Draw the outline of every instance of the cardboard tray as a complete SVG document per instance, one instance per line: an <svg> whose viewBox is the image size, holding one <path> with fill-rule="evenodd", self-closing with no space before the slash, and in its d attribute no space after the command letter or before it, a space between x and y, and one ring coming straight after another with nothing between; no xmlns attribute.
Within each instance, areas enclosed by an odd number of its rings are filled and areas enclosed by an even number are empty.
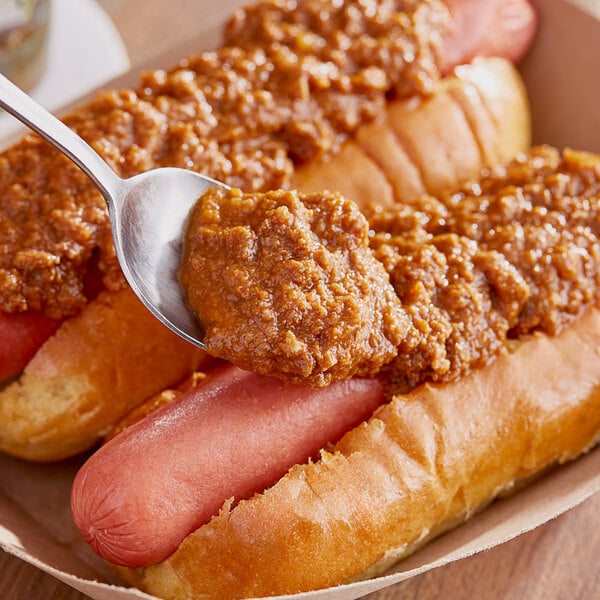
<svg viewBox="0 0 600 600"><path fill-rule="evenodd" d="M80 538L71 520L69 509L69 497L71 481L83 458L52 465L31 465L6 456L0 456L0 548L28 562L97 600L119 600L151 597L138 591L119 587L104 564ZM540 30L534 47L522 65L522 71L530 96L534 118L534 141L600 152L600 118L596 76L600 71L600 23L589 14L565 0L536 0L540 16ZM582 502L600 490L600 447L574 462L553 471L511 497L496 502L466 524L439 538L403 562L386 576L302 595L307 598L351 600L502 543L544 523ZM220 38L213 25L209 31L199 32L200 46L177 49L160 58L154 66L169 66L185 55L215 46ZM136 83L138 75L131 73L111 83L110 88Z"/></svg>

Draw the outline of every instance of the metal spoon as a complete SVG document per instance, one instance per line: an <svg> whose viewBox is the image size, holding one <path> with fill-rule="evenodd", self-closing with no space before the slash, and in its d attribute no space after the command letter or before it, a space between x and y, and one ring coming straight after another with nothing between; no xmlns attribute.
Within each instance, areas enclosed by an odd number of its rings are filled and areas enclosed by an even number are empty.
<svg viewBox="0 0 600 600"><path fill-rule="evenodd" d="M133 290L149 310L168 327L193 344L204 348L202 326L187 306L178 278L181 256L183 228L189 211L195 202L208 188L216 186L228 189L225 185L203 175L180 168L158 168L124 179L116 175L103 159L81 138L6 78L0 74L0 106L40 135L80 167L96 185L107 203L114 243L118 259L125 276Z"/></svg>

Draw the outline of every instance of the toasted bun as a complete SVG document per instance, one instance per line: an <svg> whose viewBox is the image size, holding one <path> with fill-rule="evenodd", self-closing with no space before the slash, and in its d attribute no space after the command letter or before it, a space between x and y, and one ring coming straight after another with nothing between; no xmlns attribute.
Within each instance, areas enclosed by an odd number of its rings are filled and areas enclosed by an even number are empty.
<svg viewBox="0 0 600 600"><path fill-rule="evenodd" d="M379 120L360 129L355 140L346 143L341 152L325 161L312 162L296 170L292 178L292 186L306 192L317 192L327 189L338 191L363 207L373 202L385 206L399 201L407 202L424 193L438 195L453 191L477 176L483 167L507 162L530 145L531 129L529 106L524 87L516 68L502 58L478 58L471 64L457 67L452 75L441 80L431 97L391 102Z"/></svg>
<svg viewBox="0 0 600 600"><path fill-rule="evenodd" d="M21 458L38 461L51 461L73 455L92 446L112 424L153 394L185 377L207 357L168 331L152 317L130 291L117 292L106 292L87 306L79 316L64 323L56 335L41 348L18 380L0 390L0 450ZM528 106L521 81L514 67L504 59L478 59L471 65L457 68L454 75L442 81L430 98L392 103L381 121L361 128L355 141L348 142L340 153L325 163L308 163L294 174L292 184L306 192L328 188L340 190L360 204L406 202L425 191L433 193L456 188L458 184L475 177L483 166L507 160L528 146L530 135Z"/></svg>
<svg viewBox="0 0 600 600"><path fill-rule="evenodd" d="M118 292L103 292L76 317L66 321L54 336L42 346L19 379L0 391L0 450L21 458L38 461L51 461L71 456L88 448L102 437L112 424L153 393L183 378L206 359L206 355L174 334L153 317L129 289Z"/></svg>
<svg viewBox="0 0 600 600"><path fill-rule="evenodd" d="M124 580L152 594L167 599L260 597L318 589L340 584L348 578L370 569L371 574L389 566L422 540L465 519L502 492L550 466L566 462L592 447L600 437L600 311L593 307L556 337L537 335L508 351L488 366L451 384L422 386L380 408L368 422L348 433L331 452L324 452L319 462L296 466L274 486L229 510L227 502L219 515L187 537L174 554L160 564L137 570L117 569Z"/></svg>

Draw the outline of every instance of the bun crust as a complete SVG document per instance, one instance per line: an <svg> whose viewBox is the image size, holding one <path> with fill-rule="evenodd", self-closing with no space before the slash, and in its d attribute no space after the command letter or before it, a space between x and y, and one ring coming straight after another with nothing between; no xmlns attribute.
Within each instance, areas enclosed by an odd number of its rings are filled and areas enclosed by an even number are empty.
<svg viewBox="0 0 600 600"><path fill-rule="evenodd" d="M148 592L168 599L261 597L330 587L369 569L371 574L385 568L429 537L461 522L502 493L551 466L569 461L592 447L600 438L600 363L597 350L600 344L600 311L593 307L555 338L539 334L507 351L490 365L451 384L421 386L409 394L397 396L362 425L347 434L331 452L324 452L320 461L295 467L272 488L230 509L227 502L218 516L189 536L167 561L139 570L117 569L123 579Z"/></svg>
<svg viewBox="0 0 600 600"><path fill-rule="evenodd" d="M53 461L68 457L87 449L103 437L112 424L152 394L182 379L192 370L200 367L207 359L206 355L171 332L150 314L129 288L119 292L103 292L77 316L64 322L55 335L42 346L18 380L6 386L0 393L0 450L20 458L36 461Z"/></svg>

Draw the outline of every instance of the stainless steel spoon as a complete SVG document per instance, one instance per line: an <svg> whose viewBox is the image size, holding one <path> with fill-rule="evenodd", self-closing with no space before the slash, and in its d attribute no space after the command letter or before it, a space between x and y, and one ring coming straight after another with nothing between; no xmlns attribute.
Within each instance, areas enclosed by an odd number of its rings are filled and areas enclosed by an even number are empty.
<svg viewBox="0 0 600 600"><path fill-rule="evenodd" d="M151 312L168 327L193 344L204 348L202 326L187 306L178 278L178 273L181 256L183 228L189 211L195 202L208 188L216 186L227 188L224 184L194 172L178 168L158 168L124 179L116 175L103 159L81 138L6 78L0 74L0 106L48 141L84 171L96 185L107 203L116 253L125 276L132 289Z"/></svg>

